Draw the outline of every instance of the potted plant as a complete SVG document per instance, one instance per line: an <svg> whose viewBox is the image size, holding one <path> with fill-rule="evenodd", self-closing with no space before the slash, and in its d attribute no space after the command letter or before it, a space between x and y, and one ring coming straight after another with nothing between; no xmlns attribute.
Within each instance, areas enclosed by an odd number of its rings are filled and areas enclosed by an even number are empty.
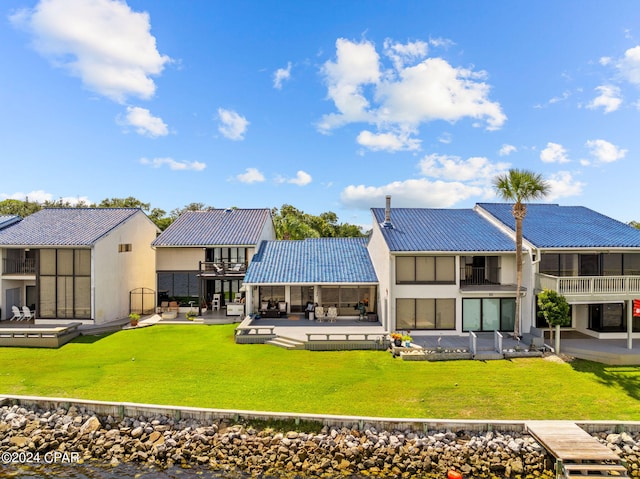
<svg viewBox="0 0 640 479"><path fill-rule="evenodd" d="M409 348L411 345L412 337L408 334L406 334L402 336L402 342L404 342L405 347Z"/></svg>
<svg viewBox="0 0 640 479"><path fill-rule="evenodd" d="M140 315L136 313L131 313L129 314L130 324L132 326L137 326L140 318Z"/></svg>
<svg viewBox="0 0 640 479"><path fill-rule="evenodd" d="M402 335L399 333L395 332L391 334L391 339L393 342L395 346L400 347L402 344Z"/></svg>

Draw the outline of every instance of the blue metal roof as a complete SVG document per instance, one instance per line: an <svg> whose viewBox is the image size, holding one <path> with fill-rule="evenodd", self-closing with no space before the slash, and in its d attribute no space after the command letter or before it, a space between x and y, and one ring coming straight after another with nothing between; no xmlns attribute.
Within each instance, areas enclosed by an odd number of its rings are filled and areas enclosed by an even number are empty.
<svg viewBox="0 0 640 479"><path fill-rule="evenodd" d="M271 220L270 209L216 209L208 211L187 211L182 214L162 233L151 243L155 246L210 246L233 245L255 245L259 242L265 223Z"/></svg>
<svg viewBox="0 0 640 479"><path fill-rule="evenodd" d="M22 219L20 216L16 215L0 215L0 230L5 228L18 222Z"/></svg>
<svg viewBox="0 0 640 479"><path fill-rule="evenodd" d="M640 230L582 206L561 206L557 204L527 204L527 213L523 223L523 238L540 248L609 248L640 247ZM478 206L485 210L505 225L515 231L515 221L512 214L512 204L500 203L479 203Z"/></svg>
<svg viewBox="0 0 640 479"><path fill-rule="evenodd" d="M390 209L392 228L385 228L380 226L385 217L385 208L373 208L372 212L375 220L391 252L445 251L458 252L484 252L515 251L515 245L514 240L494 226L475 211L471 209L394 208Z"/></svg>
<svg viewBox="0 0 640 479"><path fill-rule="evenodd" d="M7 228L0 230L0 245L33 246L91 246L100 238L142 210L135 208L45 208L26 217L21 221Z"/></svg>
<svg viewBox="0 0 640 479"><path fill-rule="evenodd" d="M281 241L264 241L248 267L244 282L250 284L317 283L377 283L378 280L367 250L367 238L317 238L313 239Z"/></svg>

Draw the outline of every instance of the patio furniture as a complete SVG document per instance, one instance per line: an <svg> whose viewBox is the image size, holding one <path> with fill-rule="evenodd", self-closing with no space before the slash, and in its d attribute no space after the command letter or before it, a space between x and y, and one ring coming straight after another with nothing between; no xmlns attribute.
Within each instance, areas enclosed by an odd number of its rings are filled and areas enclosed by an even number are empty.
<svg viewBox="0 0 640 479"><path fill-rule="evenodd" d="M214 294L212 300L212 310L220 310L220 294Z"/></svg>
<svg viewBox="0 0 640 479"><path fill-rule="evenodd" d="M286 316L287 314L287 302L278 302L278 306L277 304L279 315L282 316Z"/></svg>
<svg viewBox="0 0 640 479"><path fill-rule="evenodd" d="M324 308L321 306L316 306L315 309L315 315L316 319L320 322L324 321L325 317L325 315Z"/></svg>
<svg viewBox="0 0 640 479"><path fill-rule="evenodd" d="M179 305L177 301L171 301L170 303L169 301L168 309L166 309L170 312L175 311L177 314L179 311Z"/></svg>
<svg viewBox="0 0 640 479"><path fill-rule="evenodd" d="M34 316L28 306L23 306L22 310L23 312L23 319L25 320L29 320L34 319Z"/></svg>
<svg viewBox="0 0 640 479"><path fill-rule="evenodd" d="M337 318L338 314L337 307L329 307L327 313L327 318L329 322L335 322Z"/></svg>
<svg viewBox="0 0 640 479"><path fill-rule="evenodd" d="M19 321L25 318L22 312L16 305L12 306L12 310L13 316L8 320L14 320Z"/></svg>

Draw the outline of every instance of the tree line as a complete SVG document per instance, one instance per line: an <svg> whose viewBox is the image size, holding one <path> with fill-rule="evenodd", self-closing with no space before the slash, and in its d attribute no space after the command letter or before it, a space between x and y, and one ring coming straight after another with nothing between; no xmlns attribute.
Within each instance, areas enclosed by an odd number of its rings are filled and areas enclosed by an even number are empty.
<svg viewBox="0 0 640 479"><path fill-rule="evenodd" d="M150 204L130 196L126 198L107 198L98 203L88 203L82 201L72 204L68 201L60 200L40 202L26 200L8 199L0 201L0 215L17 215L24 218L44 208L140 208L157 225L160 230L164 230L183 213L187 211L208 211L216 208L200 203L190 203L181 208L175 208L168 213L164 210L159 208L152 208ZM315 215L311 215L288 204L284 204L279 208L272 208L271 211L277 238L296 240L307 238L326 237L360 237L366 235L359 226L347 223L341 223L335 213L330 211Z"/></svg>

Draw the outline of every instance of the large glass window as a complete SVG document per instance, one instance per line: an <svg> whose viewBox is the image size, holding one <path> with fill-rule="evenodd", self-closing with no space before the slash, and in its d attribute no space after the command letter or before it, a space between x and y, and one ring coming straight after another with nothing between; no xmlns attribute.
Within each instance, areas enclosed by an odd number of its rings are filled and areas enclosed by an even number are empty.
<svg viewBox="0 0 640 479"><path fill-rule="evenodd" d="M398 298L396 301L396 325L397 329L411 330L451 330L455 329L455 299L440 298L436 299L422 298L415 299L411 298Z"/></svg>
<svg viewBox="0 0 640 479"><path fill-rule="evenodd" d="M194 272L160 272L157 274L158 286L158 290L162 295L172 299L181 300L181 298L192 298L197 298L199 292L198 273Z"/></svg>
<svg viewBox="0 0 640 479"><path fill-rule="evenodd" d="M42 249L39 254L38 287L39 304L37 308L39 317L44 318L72 318L87 319L91 317L91 251L87 249Z"/></svg>
<svg viewBox="0 0 640 479"><path fill-rule="evenodd" d="M515 298L467 298L463 300L463 331L509 331L513 330L515 319Z"/></svg>
<svg viewBox="0 0 640 479"><path fill-rule="evenodd" d="M309 302L313 304L314 300L314 286L290 286L290 298L291 302L290 309L291 312L304 312L307 304Z"/></svg>
<svg viewBox="0 0 640 479"><path fill-rule="evenodd" d="M450 284L455 282L455 257L451 256L396 256L396 283L400 284L405 283L424 283L422 284L437 283Z"/></svg>
<svg viewBox="0 0 640 479"><path fill-rule="evenodd" d="M375 312L375 307L376 301L375 294L376 290L375 286L363 285L365 286L321 286L319 290L319 297L320 305L326 307L334 306L338 308L338 314L341 316L351 316L359 314L357 307L360 302L366 305L367 312Z"/></svg>
<svg viewBox="0 0 640 479"><path fill-rule="evenodd" d="M539 271L546 274L557 276L573 276L577 275L577 271L575 271L575 255L571 253L556 254L554 253L545 253L541 255Z"/></svg>

